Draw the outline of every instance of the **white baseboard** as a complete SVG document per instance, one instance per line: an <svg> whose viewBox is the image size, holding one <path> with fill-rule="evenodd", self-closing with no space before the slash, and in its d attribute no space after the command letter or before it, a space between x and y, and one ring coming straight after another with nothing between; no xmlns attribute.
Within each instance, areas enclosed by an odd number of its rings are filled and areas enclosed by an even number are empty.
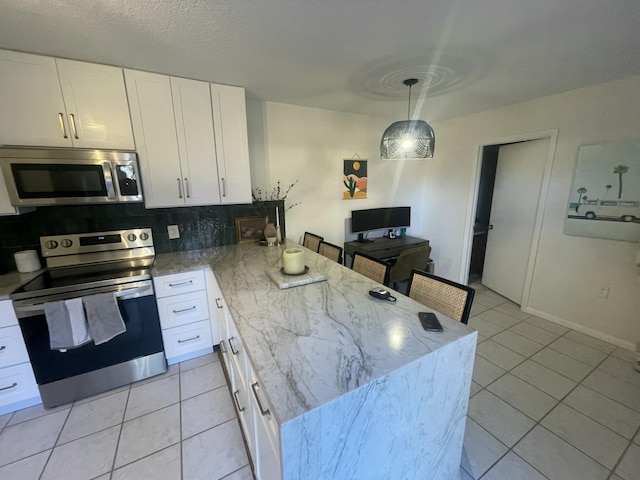
<svg viewBox="0 0 640 480"><path fill-rule="evenodd" d="M530 314L558 324L578 331L585 334L634 352L636 347L634 341L629 341L620 339L589 328L574 322L569 321L529 307L526 307L524 311Z"/></svg>

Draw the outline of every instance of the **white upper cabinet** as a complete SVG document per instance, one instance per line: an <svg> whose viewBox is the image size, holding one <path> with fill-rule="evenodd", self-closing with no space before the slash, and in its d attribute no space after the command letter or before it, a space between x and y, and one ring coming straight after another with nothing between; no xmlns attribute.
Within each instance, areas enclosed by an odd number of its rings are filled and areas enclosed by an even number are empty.
<svg viewBox="0 0 640 480"><path fill-rule="evenodd" d="M252 203L248 145L245 89L238 87L211 84L211 95L213 110L219 178L221 197L221 204Z"/></svg>
<svg viewBox="0 0 640 480"><path fill-rule="evenodd" d="M0 51L0 108L2 115L0 122L0 144L17 145L117 149L135 149L124 82L120 68L8 51Z"/></svg>
<svg viewBox="0 0 640 480"><path fill-rule="evenodd" d="M129 96L132 120L141 166L146 208L219 204L220 200L209 87L208 83L125 69L126 86Z"/></svg>
<svg viewBox="0 0 640 480"><path fill-rule="evenodd" d="M135 148L122 69L108 66L60 59L56 59L72 140L74 147L134 150Z"/></svg>
<svg viewBox="0 0 640 480"><path fill-rule="evenodd" d="M244 89L224 86L221 90L205 82L125 69L125 79L129 99L133 128L140 161L146 208L206 205L229 203L251 203L246 116ZM227 158L224 152L231 152Z"/></svg>

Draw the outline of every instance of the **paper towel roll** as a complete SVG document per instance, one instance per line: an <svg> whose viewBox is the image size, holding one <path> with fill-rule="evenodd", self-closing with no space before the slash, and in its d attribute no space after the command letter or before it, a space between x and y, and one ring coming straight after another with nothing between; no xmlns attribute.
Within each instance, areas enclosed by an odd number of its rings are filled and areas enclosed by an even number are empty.
<svg viewBox="0 0 640 480"><path fill-rule="evenodd" d="M38 254L36 250L26 250L24 251L16 252L14 256L16 267L19 273L27 273L36 271L41 269L41 266Z"/></svg>

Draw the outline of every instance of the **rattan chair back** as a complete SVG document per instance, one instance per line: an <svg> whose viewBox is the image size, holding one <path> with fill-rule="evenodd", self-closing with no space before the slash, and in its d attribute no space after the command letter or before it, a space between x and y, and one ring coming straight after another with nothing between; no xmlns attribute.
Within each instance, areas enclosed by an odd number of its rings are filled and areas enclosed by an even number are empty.
<svg viewBox="0 0 640 480"><path fill-rule="evenodd" d="M387 284L389 264L385 262L366 255L355 252L353 256L353 260L352 269L357 272L381 284Z"/></svg>
<svg viewBox="0 0 640 480"><path fill-rule="evenodd" d="M409 281L408 290L408 296L424 305L445 315L466 324L468 320L475 291L473 288L418 270L412 270Z"/></svg>
<svg viewBox="0 0 640 480"><path fill-rule="evenodd" d="M320 242L324 241L323 237L314 234L309 232L305 232L303 239L303 246L317 253L319 248Z"/></svg>
<svg viewBox="0 0 640 480"><path fill-rule="evenodd" d="M343 248L332 244L327 242L321 241L319 245L318 253L323 256L341 264L342 260Z"/></svg>

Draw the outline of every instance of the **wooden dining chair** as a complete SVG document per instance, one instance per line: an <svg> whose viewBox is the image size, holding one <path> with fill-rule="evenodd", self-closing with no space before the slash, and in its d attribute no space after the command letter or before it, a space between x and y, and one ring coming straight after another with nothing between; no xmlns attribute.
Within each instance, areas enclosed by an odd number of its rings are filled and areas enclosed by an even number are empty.
<svg viewBox="0 0 640 480"><path fill-rule="evenodd" d="M318 253L323 256L332 260L338 263L342 264L343 248L324 241L321 241L319 245Z"/></svg>
<svg viewBox="0 0 640 480"><path fill-rule="evenodd" d="M408 296L424 305L445 315L461 322L467 324L475 291L473 288L428 273L424 271L413 269L409 278Z"/></svg>
<svg viewBox="0 0 640 480"><path fill-rule="evenodd" d="M386 284L388 279L389 264L385 262L363 254L356 252L353 255L352 269L357 272L381 284Z"/></svg>
<svg viewBox="0 0 640 480"><path fill-rule="evenodd" d="M303 246L317 253L319 248L320 242L324 241L324 238L309 232L305 232L303 239Z"/></svg>

